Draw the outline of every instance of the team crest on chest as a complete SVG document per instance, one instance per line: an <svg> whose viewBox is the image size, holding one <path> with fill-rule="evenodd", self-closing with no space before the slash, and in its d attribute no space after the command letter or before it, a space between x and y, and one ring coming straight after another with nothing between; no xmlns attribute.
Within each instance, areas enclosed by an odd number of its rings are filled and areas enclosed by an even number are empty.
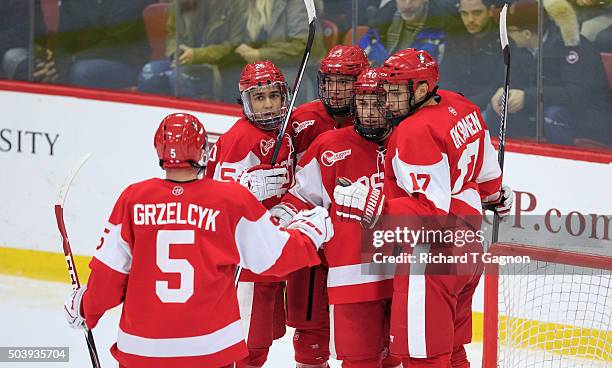
<svg viewBox="0 0 612 368"><path fill-rule="evenodd" d="M321 161L325 166L330 167L335 163L338 161L342 160L349 156L351 153L351 148L340 152L326 151L321 155Z"/></svg>
<svg viewBox="0 0 612 368"><path fill-rule="evenodd" d="M297 136L300 132L304 130L308 127L313 125L315 122L315 120L307 120L302 122L294 121L292 124L294 135L295 136Z"/></svg>
<svg viewBox="0 0 612 368"><path fill-rule="evenodd" d="M275 141L274 138L272 138L268 140L261 140L260 145L260 149L263 156L266 156L274 146Z"/></svg>

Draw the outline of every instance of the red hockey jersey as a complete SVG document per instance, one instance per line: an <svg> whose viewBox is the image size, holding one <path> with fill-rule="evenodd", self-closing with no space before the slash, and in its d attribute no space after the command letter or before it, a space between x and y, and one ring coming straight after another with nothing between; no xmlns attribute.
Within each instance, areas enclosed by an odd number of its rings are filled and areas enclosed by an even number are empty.
<svg viewBox="0 0 612 368"><path fill-rule="evenodd" d="M326 131L347 126L352 125L352 121L348 119L344 122L337 123L328 113L320 100L314 100L298 107L291 115L291 129L293 141L296 150L298 162L304 153L317 136Z"/></svg>
<svg viewBox="0 0 612 368"><path fill-rule="evenodd" d="M257 128L244 117L236 122L227 132L221 135L211 150L205 176L220 181L237 181L242 172L254 166L261 164L269 164L277 141L277 131L268 131ZM293 182L294 158L295 153L291 137L286 132L277 160L277 164L285 166L289 170L290 181ZM255 275L247 270L243 270L240 277L240 281L253 281L268 282L281 281L286 278L268 277ZM280 202L281 197L265 199L262 203L268 209Z"/></svg>
<svg viewBox="0 0 612 368"><path fill-rule="evenodd" d="M266 131L256 127L243 117L236 122L227 132L221 135L211 150L205 176L219 181L237 181L242 172L254 166L261 164L269 164L277 141L277 131ZM291 178L293 177L294 159L295 150L290 136L286 132L276 163L287 167ZM280 201L280 198L270 198L264 201L262 205L269 209Z"/></svg>
<svg viewBox="0 0 612 368"><path fill-rule="evenodd" d="M324 245L324 253L329 269L327 281L329 300L330 304L340 304L370 301L391 297L393 275L383 275L373 269L377 266L369 262L365 263L362 254L362 230L359 223L341 221L336 212L333 194L337 178L344 177L352 181L359 181L370 187L382 189L384 174L384 148L359 136L351 126L322 133L310 146L299 163L296 173L296 183L283 198L283 202L300 209L317 205L328 209L334 226L334 237Z"/></svg>
<svg viewBox="0 0 612 368"><path fill-rule="evenodd" d="M487 126L477 106L459 94L443 90L438 90L441 99L437 105L426 106L421 108L397 127L390 138L385 168L385 191L387 200L385 204L385 214L452 214L465 219L474 226L480 227L482 211L481 201L488 199L499 191L501 186L501 172Z"/></svg>
<svg viewBox="0 0 612 368"><path fill-rule="evenodd" d="M294 230L282 230L272 222L270 214L246 189L235 183L223 183L207 179L181 183L158 179L152 179L130 186L122 193L115 206L90 266L92 272L81 304L88 327L94 328L105 311L123 303L117 341L110 350L121 365L132 367L161 367L194 368L224 366L248 356L233 279L237 265L265 275L281 276L303 267L317 265L319 261L314 246L308 237Z"/></svg>

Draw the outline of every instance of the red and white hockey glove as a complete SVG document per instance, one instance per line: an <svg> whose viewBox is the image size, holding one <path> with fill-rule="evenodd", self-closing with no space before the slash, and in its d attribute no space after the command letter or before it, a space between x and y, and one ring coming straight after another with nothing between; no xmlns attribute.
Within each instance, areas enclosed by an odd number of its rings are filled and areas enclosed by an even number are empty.
<svg viewBox="0 0 612 368"><path fill-rule="evenodd" d="M318 250L322 245L333 237L334 233L332 223L327 210L322 207L318 206L312 209L299 212L293 219L286 228L298 230L310 238Z"/></svg>
<svg viewBox="0 0 612 368"><path fill-rule="evenodd" d="M291 221L298 212L296 208L292 205L287 203L282 203L282 202L272 207L269 211L270 214L277 219L279 223L282 227L286 227Z"/></svg>
<svg viewBox="0 0 612 368"><path fill-rule="evenodd" d="M337 206L336 213L342 220L355 220L361 222L362 226L367 229L373 228L376 224L382 212L385 197L381 190L370 188L360 182L351 183L348 179L342 178L338 178L336 186L334 190L334 200Z"/></svg>
<svg viewBox="0 0 612 368"><path fill-rule="evenodd" d="M262 201L276 196L279 197L286 193L288 189L289 179L288 171L286 167L278 166L272 166L268 164L260 164L252 167L242 173L239 177L240 184L245 187L260 201Z"/></svg>
<svg viewBox="0 0 612 368"><path fill-rule="evenodd" d="M496 193L491 199L483 203L484 209L492 211L495 213L497 213L500 218L504 218L510 214L512 208L514 195L510 187L506 185L502 185L500 192Z"/></svg>
<svg viewBox="0 0 612 368"><path fill-rule="evenodd" d="M85 328L85 319L81 312L81 304L83 295L86 289L86 286L84 286L72 291L70 295L66 299L64 305L64 311L65 317L68 323L72 328L76 329Z"/></svg>

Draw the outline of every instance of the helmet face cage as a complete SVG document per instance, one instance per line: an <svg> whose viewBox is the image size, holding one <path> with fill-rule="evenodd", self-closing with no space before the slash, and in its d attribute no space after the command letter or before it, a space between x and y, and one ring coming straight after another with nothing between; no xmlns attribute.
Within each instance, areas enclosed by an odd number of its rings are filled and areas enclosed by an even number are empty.
<svg viewBox="0 0 612 368"><path fill-rule="evenodd" d="M318 95L328 113L335 117L345 117L350 116L353 111L351 109L354 103L354 82L356 81L356 77L351 75L337 74L333 74L331 73L325 74L319 71L317 76L318 86Z"/></svg>
<svg viewBox="0 0 612 368"><path fill-rule="evenodd" d="M282 124L288 112L289 103L291 96L286 82L274 82L272 83L262 84L251 87L241 92L241 98L243 106L243 110L246 117L249 121L259 128L265 130L275 130ZM281 101L281 106L275 111L255 111L259 109L253 105L255 105L251 98L260 92L265 92L278 85Z"/></svg>
<svg viewBox="0 0 612 368"><path fill-rule="evenodd" d="M386 138L388 134L391 130L391 126L384 117L383 117L378 108L378 97L376 93L362 94L360 93L355 95L355 102L353 106L354 110L354 128L356 132L366 139L375 142L379 142Z"/></svg>
<svg viewBox="0 0 612 368"><path fill-rule="evenodd" d="M192 166L201 170L205 169L206 166L209 158L209 150L208 137L206 134L205 143L201 150L201 154L200 158L198 162L192 163Z"/></svg>
<svg viewBox="0 0 612 368"><path fill-rule="evenodd" d="M403 120L412 114L415 109L415 96L414 92L413 81L409 80L407 84L393 84L380 81L377 87L377 105L380 113L392 126L396 126ZM401 86L406 86L405 90Z"/></svg>

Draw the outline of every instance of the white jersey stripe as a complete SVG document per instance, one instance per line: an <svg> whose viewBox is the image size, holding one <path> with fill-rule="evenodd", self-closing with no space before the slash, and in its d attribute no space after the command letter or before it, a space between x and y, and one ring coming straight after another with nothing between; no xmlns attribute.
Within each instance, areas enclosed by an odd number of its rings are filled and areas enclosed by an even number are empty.
<svg viewBox="0 0 612 368"><path fill-rule="evenodd" d="M237 289L237 295L239 306L240 315L245 338L248 341L249 334L251 322L254 297L254 282L239 282Z"/></svg>
<svg viewBox="0 0 612 368"><path fill-rule="evenodd" d="M336 267L329 267L327 282L327 288L354 285L363 284L376 282L394 278L394 274L390 271L389 274L382 274L378 268L380 268L380 264L370 263L348 265Z"/></svg>
<svg viewBox="0 0 612 368"><path fill-rule="evenodd" d="M219 181L230 181L228 180L238 181L238 178L242 172L254 166L261 164L261 161L254 152L249 151L246 156L242 159L236 162L226 162L216 163L214 168L214 172L213 179Z"/></svg>
<svg viewBox="0 0 612 368"><path fill-rule="evenodd" d="M101 245L94 255L96 259L97 259L115 271L125 274L129 274L132 263L132 257L131 250L128 244L121 236L122 224L115 225L108 223L103 236Z"/></svg>
<svg viewBox="0 0 612 368"><path fill-rule="evenodd" d="M482 208L481 199L479 194L474 188L468 188L457 194L452 195L452 199L459 200L465 203L471 207L479 213L482 213Z"/></svg>
<svg viewBox="0 0 612 368"><path fill-rule="evenodd" d="M295 185L288 191L302 201L317 206L321 206L329 210L332 201L323 183L320 166L316 158L314 158L303 167L298 167L295 176Z"/></svg>
<svg viewBox="0 0 612 368"><path fill-rule="evenodd" d="M335 334L334 317L334 313L335 309L333 304L329 304L329 317L330 329L329 346L330 356L335 359L337 359L337 354L335 346Z"/></svg>
<svg viewBox="0 0 612 368"><path fill-rule="evenodd" d="M427 358L426 341L426 312L425 308L426 298L426 284L425 273L426 263L413 263L410 267L409 283L408 288L407 314L408 334L408 351L411 358ZM416 259L420 259L420 253L429 253L429 245L416 245L413 253Z"/></svg>
<svg viewBox="0 0 612 368"><path fill-rule="evenodd" d="M219 352L236 344L244 340L243 330L241 326L241 322L238 320L212 333L198 336L178 338L147 338L134 335L125 332L119 329L117 344L118 349L124 353L147 357L165 358L166 357L188 357L208 355Z"/></svg>
<svg viewBox="0 0 612 368"><path fill-rule="evenodd" d="M285 245L291 236L285 231L279 231L279 227L272 222L270 213L266 211L261 218L255 221L251 221L245 218L241 218L236 227L235 234L235 241L240 257L240 266L250 270L257 274L267 270L274 265L281 254Z"/></svg>
<svg viewBox="0 0 612 368"><path fill-rule="evenodd" d="M433 202L436 207L446 212L449 212L451 191L450 182L450 172L447 154L442 154L442 159L437 163L430 165L412 165L402 161L399 155L397 148L392 161L393 170L397 179L397 185L409 194L417 192L425 194L428 199ZM429 175L429 180L425 179L422 175Z"/></svg>
<svg viewBox="0 0 612 368"><path fill-rule="evenodd" d="M484 152L482 166L481 170L476 179L476 183L480 183L492 180L500 177L502 173L497 160L497 153L491 141L490 135L488 130L485 130L484 135Z"/></svg>

